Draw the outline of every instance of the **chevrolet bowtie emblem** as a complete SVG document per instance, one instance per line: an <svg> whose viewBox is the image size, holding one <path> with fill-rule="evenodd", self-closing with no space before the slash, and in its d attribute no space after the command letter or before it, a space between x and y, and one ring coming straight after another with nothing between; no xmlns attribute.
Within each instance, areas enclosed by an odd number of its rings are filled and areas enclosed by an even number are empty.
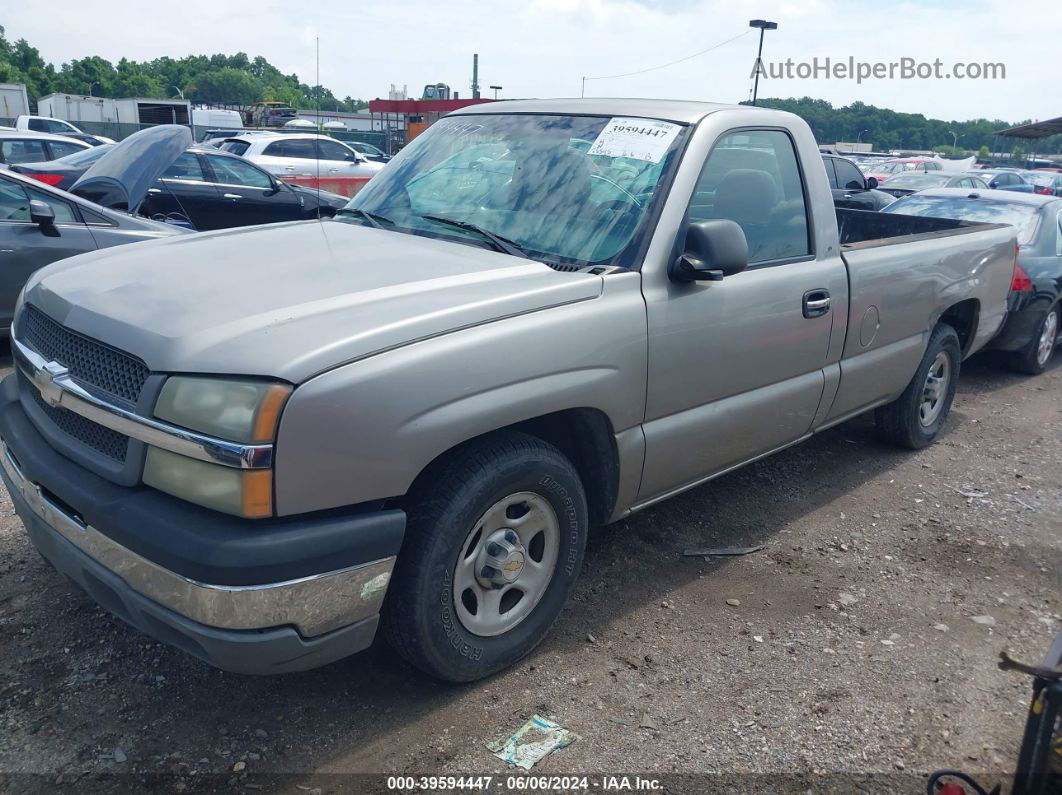
<svg viewBox="0 0 1062 795"><path fill-rule="evenodd" d="M67 376L68 369L56 361L49 361L33 374L33 380L46 404L50 406L59 406L62 394L62 390L55 380Z"/></svg>

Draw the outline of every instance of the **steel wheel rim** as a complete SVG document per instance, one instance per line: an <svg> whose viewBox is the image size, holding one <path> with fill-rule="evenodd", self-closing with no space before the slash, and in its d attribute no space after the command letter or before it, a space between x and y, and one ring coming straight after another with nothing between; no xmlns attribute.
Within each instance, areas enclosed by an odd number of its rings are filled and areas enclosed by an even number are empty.
<svg viewBox="0 0 1062 795"><path fill-rule="evenodd" d="M927 427L933 424L941 414L948 391L951 374L951 360L945 352L941 350L934 359L928 371L923 389L921 402L919 408L919 419L923 427Z"/></svg>
<svg viewBox="0 0 1062 795"><path fill-rule="evenodd" d="M1037 351L1037 363L1041 366L1045 365L1050 357L1056 340L1058 328L1058 314L1057 310L1052 310L1045 319L1042 331L1038 342Z"/></svg>
<svg viewBox="0 0 1062 795"><path fill-rule="evenodd" d="M560 542L560 524L552 505L543 496L530 492L520 492L509 495L494 503L474 524L460 548L454 570L452 596L455 612L462 626L474 635L488 637L504 634L519 625L534 609L548 588L559 556Z"/></svg>

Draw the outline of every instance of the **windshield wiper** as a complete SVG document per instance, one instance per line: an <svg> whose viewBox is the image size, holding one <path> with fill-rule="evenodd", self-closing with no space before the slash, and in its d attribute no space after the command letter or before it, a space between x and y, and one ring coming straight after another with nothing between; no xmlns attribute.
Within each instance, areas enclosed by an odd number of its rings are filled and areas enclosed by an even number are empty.
<svg viewBox="0 0 1062 795"><path fill-rule="evenodd" d="M379 214L370 212L359 208L342 208L336 212L337 217L341 214L357 215L366 219L372 227L379 229L384 228L384 225L391 226L396 226L393 221Z"/></svg>
<svg viewBox="0 0 1062 795"><path fill-rule="evenodd" d="M478 234L490 243L498 251L517 257L532 259L520 245L515 242L500 236L473 223L432 214L426 214L419 217L427 220L449 225Z"/></svg>

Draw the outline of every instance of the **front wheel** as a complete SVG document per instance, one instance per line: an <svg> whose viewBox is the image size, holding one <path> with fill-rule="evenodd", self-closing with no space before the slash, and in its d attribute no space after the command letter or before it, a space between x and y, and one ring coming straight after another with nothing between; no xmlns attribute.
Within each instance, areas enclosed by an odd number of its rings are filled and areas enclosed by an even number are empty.
<svg viewBox="0 0 1062 795"><path fill-rule="evenodd" d="M521 433L504 432L468 444L422 476L409 496L407 532L384 607L383 630L392 647L413 666L441 679L458 682L475 680L507 667L529 653L544 636L566 602L582 564L588 528L588 515L583 487L573 466L555 446Z"/></svg>
<svg viewBox="0 0 1062 795"><path fill-rule="evenodd" d="M876 421L880 434L893 444L910 449L920 449L931 443L939 433L952 404L960 371L961 351L958 335L950 325L940 324L934 329L923 357L913 378L899 398L876 411Z"/></svg>

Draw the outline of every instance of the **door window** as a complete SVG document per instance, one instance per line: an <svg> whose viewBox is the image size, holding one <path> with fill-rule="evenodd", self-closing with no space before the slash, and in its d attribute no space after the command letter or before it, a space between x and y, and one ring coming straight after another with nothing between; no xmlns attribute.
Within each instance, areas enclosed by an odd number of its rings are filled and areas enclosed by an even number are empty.
<svg viewBox="0 0 1062 795"><path fill-rule="evenodd" d="M57 159L83 150L85 148L71 143L59 141L49 141L49 147L51 150L51 159Z"/></svg>
<svg viewBox="0 0 1062 795"><path fill-rule="evenodd" d="M6 179L0 179L0 220L29 222L31 217L29 203L31 199L45 202L53 208L56 223L78 223L75 211L71 205L45 192L23 186L13 181Z"/></svg>
<svg viewBox="0 0 1062 795"><path fill-rule="evenodd" d="M78 223L76 213L72 205L49 194L27 186L26 190L31 200L41 201L51 206L54 212L56 223Z"/></svg>
<svg viewBox="0 0 1062 795"><path fill-rule="evenodd" d="M320 159L325 160L353 162L357 161L356 155L353 152L337 142L321 140L317 142Z"/></svg>
<svg viewBox="0 0 1062 795"><path fill-rule="evenodd" d="M28 198L21 185L5 179L0 179L0 220L7 221L30 221Z"/></svg>
<svg viewBox="0 0 1062 795"><path fill-rule="evenodd" d="M49 160L42 140L22 139L7 139L0 142L0 153L4 162L10 165L24 163L40 162Z"/></svg>
<svg viewBox="0 0 1062 795"><path fill-rule="evenodd" d="M807 256L810 252L807 214L802 181L793 144L786 133L774 130L750 130L730 133L721 138L707 159L697 184L693 201L688 212L689 220L731 219L741 226L749 243L749 264Z"/></svg>
<svg viewBox="0 0 1062 795"><path fill-rule="evenodd" d="M823 161L830 186L833 190L838 188L838 181L833 158L824 158Z"/></svg>
<svg viewBox="0 0 1062 795"><path fill-rule="evenodd" d="M174 180L206 182L206 178L197 155L184 151L164 173L161 178Z"/></svg>
<svg viewBox="0 0 1062 795"><path fill-rule="evenodd" d="M216 155L205 155L218 183L268 189L273 187L272 180L263 172L245 161L233 158Z"/></svg>
<svg viewBox="0 0 1062 795"><path fill-rule="evenodd" d="M293 139L273 142L265 148L263 155L300 159L317 159L314 139Z"/></svg>
<svg viewBox="0 0 1062 795"><path fill-rule="evenodd" d="M865 187L865 182L862 173L851 163L845 160L839 159L835 161L835 165L837 172L837 180L839 187L849 190L863 190Z"/></svg>

